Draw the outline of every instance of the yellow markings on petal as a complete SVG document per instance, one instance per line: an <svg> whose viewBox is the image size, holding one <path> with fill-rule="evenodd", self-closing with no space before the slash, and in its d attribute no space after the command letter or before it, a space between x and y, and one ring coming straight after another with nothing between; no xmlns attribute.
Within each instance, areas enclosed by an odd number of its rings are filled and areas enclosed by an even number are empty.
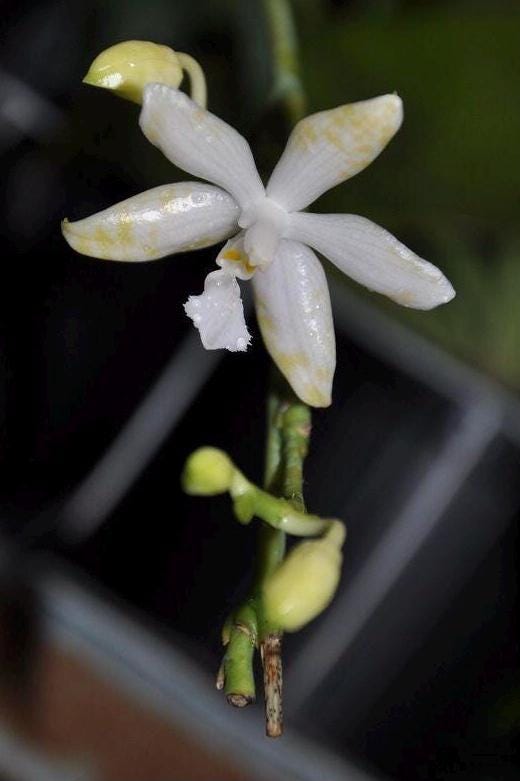
<svg viewBox="0 0 520 781"><path fill-rule="evenodd" d="M228 250L223 253L223 258L227 260L236 261L241 261L242 259L243 253L242 253L236 249L232 249L234 248Z"/></svg>
<svg viewBox="0 0 520 781"><path fill-rule="evenodd" d="M416 295L414 291L408 290L396 291L392 296L392 300L401 305L407 307L413 307L416 301Z"/></svg>
<svg viewBox="0 0 520 781"><path fill-rule="evenodd" d="M373 99L345 105L328 111L320 112L300 121L293 132L292 139L296 145L309 152L321 145L328 146L339 154L341 160L346 163L346 167L337 170L337 179L341 181L367 166L391 139L401 124L402 118L402 103L396 95L388 95Z"/></svg>
<svg viewBox="0 0 520 781"><path fill-rule="evenodd" d="M122 212L115 223L92 227L78 228L75 223L70 223L66 218L62 223L62 232L69 245L78 253L102 259L118 259L124 254L134 249L136 245L134 227L131 223L131 219L127 212ZM145 253L152 257L153 251L152 247L147 247Z"/></svg>
<svg viewBox="0 0 520 781"><path fill-rule="evenodd" d="M384 95L379 97L316 113L300 121L293 130L283 154L273 172L267 186L267 195L289 211L298 211L306 207L327 190L359 173L379 155L398 129L402 121L402 102L397 95Z"/></svg>
<svg viewBox="0 0 520 781"><path fill-rule="evenodd" d="M251 263L250 258L244 247L244 231L241 231L229 240L218 254L216 262L223 269L240 279L245 280L250 280L258 269Z"/></svg>
<svg viewBox="0 0 520 781"><path fill-rule="evenodd" d="M307 371L310 367L309 357L303 351L295 352L284 352L279 350L274 347L274 342L272 338L276 333L277 327L273 319L265 313L268 311L266 306L258 296L256 302L256 311L258 323L265 341L269 341L269 348L271 355L284 375L291 375L296 371L303 369Z"/></svg>
<svg viewBox="0 0 520 781"><path fill-rule="evenodd" d="M331 405L331 394L326 394L321 391L317 385L307 384L301 389L300 396L308 405L315 407L326 407Z"/></svg>
<svg viewBox="0 0 520 781"><path fill-rule="evenodd" d="M259 298L256 299L256 314L258 323L265 342L276 332L276 326L273 318L268 315L264 306Z"/></svg>
<svg viewBox="0 0 520 781"><path fill-rule="evenodd" d="M118 222L116 228L116 235L115 240L121 244L129 244L133 242L134 238L134 231L131 218L127 211L122 210L118 216Z"/></svg>
<svg viewBox="0 0 520 781"><path fill-rule="evenodd" d="M327 407L331 402L332 379L334 375L335 356L334 332L325 276L319 261L311 250L295 242L281 241L279 253L269 268L256 274L253 279L257 320L264 343L272 358L295 392L303 401L314 407Z"/></svg>
<svg viewBox="0 0 520 781"><path fill-rule="evenodd" d="M277 338L277 326L273 318L268 315L266 307L257 296L256 303L256 309L257 321L264 341L268 347L272 358L282 373L288 380L302 400L309 405L316 407L325 407L331 405L331 394L323 392L322 387L330 387L330 372L329 368L312 366L309 356L302 352L282 352L276 349ZM302 375L312 381L301 382Z"/></svg>
<svg viewBox="0 0 520 781"><path fill-rule="evenodd" d="M82 254L100 258L121 261L145 261L161 258L171 254L207 247L227 237L235 231L238 207L231 197L217 188L194 182L160 186L131 197L89 217L70 223L66 219L62 225L63 235L71 247Z"/></svg>
<svg viewBox="0 0 520 781"><path fill-rule="evenodd" d="M275 352L275 359L279 367L284 374L291 374L295 371L301 369L307 369L311 366L308 357L303 352L285 353L279 353Z"/></svg>
<svg viewBox="0 0 520 781"><path fill-rule="evenodd" d="M245 251L241 251L235 247L233 247L224 251L221 256L223 260L227 260L241 265L243 271L249 274L253 274L257 268L250 263L249 257Z"/></svg>

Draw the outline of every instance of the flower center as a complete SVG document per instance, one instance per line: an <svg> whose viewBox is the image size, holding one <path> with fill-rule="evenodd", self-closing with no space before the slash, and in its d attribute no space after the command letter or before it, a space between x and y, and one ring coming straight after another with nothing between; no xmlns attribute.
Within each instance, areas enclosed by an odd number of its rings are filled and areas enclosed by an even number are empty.
<svg viewBox="0 0 520 781"><path fill-rule="evenodd" d="M248 204L242 211L239 220L239 224L241 228L248 229L258 222L262 222L278 232L282 233L288 218L288 212L273 200L266 196L261 199L253 203Z"/></svg>
<svg viewBox="0 0 520 781"><path fill-rule="evenodd" d="M248 205L243 209L239 219L239 226L246 230L245 241L245 249L253 266L267 267L273 260L279 241L283 237L289 217L288 211L267 196L257 201Z"/></svg>

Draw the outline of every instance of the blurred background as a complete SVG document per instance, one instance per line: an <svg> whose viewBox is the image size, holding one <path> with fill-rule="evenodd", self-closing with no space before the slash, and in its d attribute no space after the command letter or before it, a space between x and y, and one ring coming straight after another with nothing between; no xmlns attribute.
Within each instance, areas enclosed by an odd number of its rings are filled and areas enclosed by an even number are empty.
<svg viewBox="0 0 520 781"><path fill-rule="evenodd" d="M188 452L205 442L225 448L252 479L261 480L264 406L270 367L255 326L253 348L241 356L204 352L181 307L189 294L199 292L216 254L212 249L145 264L112 264L74 255L60 236L59 220L81 218L152 186L184 178L145 140L137 125L138 107L80 83L94 56L114 42L134 38L162 42L199 59L208 79L210 108L249 137L261 171L268 172L285 142L287 128L273 92L270 42L261 0L91 0L3 1L0 25L0 133L3 264L0 351L0 776L11 781L146 781L226 779L441 779L506 781L519 773L520 698L518 573L520 493L520 100L520 5L512 0L293 0L309 112L397 90L405 102L405 125L385 153L362 174L324 196L315 208L361 214L386 227L444 271L458 291L453 303L432 312L407 312L329 272L339 344L333 408L315 413L312 446L306 469L306 496L310 511L345 518L349 531L342 584L334 605L318 621L285 642L287 735L275 744L264 739L261 704L237 713L213 689L212 677L220 661L219 629L232 604L247 590L256 532L234 525L226 500L191 500L180 492L179 475Z"/></svg>

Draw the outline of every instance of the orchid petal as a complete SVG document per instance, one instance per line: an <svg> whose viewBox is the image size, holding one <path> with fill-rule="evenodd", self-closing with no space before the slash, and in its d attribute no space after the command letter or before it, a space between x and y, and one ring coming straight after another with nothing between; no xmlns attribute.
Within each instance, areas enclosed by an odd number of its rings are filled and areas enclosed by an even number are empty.
<svg viewBox="0 0 520 781"><path fill-rule="evenodd" d="M251 339L245 323L243 307L239 286L234 276L225 270L211 272L206 278L203 293L197 296L190 296L184 307L187 315L192 319L195 326L199 330L203 346L209 350L224 348L233 352L238 351L245 351Z"/></svg>
<svg viewBox="0 0 520 781"><path fill-rule="evenodd" d="M328 406L331 402L331 389L335 366L335 341L329 293L325 274L319 261L311 249L298 242L281 240L274 263L265 269L257 271L253 279L257 317L263 339L271 356L298 396L307 404L318 407Z"/></svg>
<svg viewBox="0 0 520 781"><path fill-rule="evenodd" d="M291 216L290 238L307 243L334 263L338 268L357 282L374 291L385 295L403 306L427 310L449 301L454 297L455 292L451 284L439 269L427 261L420 258L387 231L369 220L355 215L330 215L303 213Z"/></svg>
<svg viewBox="0 0 520 781"><path fill-rule="evenodd" d="M352 177L366 167L377 157L400 127L402 120L402 103L398 95L384 95L373 99L345 105L334 109L317 113L305 118L298 123L291 134L284 152L272 174L267 187L267 195L289 211L296 211L306 207L327 190Z"/></svg>
<svg viewBox="0 0 520 781"><path fill-rule="evenodd" d="M128 199L89 217L72 223L65 220L62 225L63 235L71 247L79 253L97 258L127 261L143 261L157 259L171 254L209 246L226 238L237 230L238 206L228 194L219 188L196 182L186 182L175 184L159 186Z"/></svg>
<svg viewBox="0 0 520 781"><path fill-rule="evenodd" d="M148 140L160 149L171 162L193 175L217 184L232 194L241 206L264 196L264 187L258 174L250 148L246 140L234 129L222 120L199 106L180 91L160 84L149 84L143 92L143 107L140 117L140 126Z"/></svg>

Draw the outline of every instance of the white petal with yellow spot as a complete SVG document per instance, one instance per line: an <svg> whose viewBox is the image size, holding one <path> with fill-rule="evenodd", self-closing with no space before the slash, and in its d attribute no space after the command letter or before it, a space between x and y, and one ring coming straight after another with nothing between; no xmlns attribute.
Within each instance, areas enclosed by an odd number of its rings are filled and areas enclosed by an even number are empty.
<svg viewBox="0 0 520 781"><path fill-rule="evenodd" d="M370 164L380 153L398 130L402 122L402 100L396 95L385 95L373 99L346 105L309 116L298 123L291 134L283 154L273 172L267 187L267 195L290 212L303 209L332 187L352 177Z"/></svg>
<svg viewBox="0 0 520 781"><path fill-rule="evenodd" d="M157 259L171 254L209 246L236 232L239 209L233 198L220 188L196 182L187 182L156 187L126 200L87 218L74 222L64 221L62 226L63 234L70 246L78 252L96 258L126 261L143 261Z"/></svg>
<svg viewBox="0 0 520 781"><path fill-rule="evenodd" d="M335 366L335 340L328 285L322 266L310 248L298 242L281 240L274 262L265 270L256 271L253 280L257 316L263 339L273 359L300 398L312 406L322 407L330 404L332 384Z"/></svg>

